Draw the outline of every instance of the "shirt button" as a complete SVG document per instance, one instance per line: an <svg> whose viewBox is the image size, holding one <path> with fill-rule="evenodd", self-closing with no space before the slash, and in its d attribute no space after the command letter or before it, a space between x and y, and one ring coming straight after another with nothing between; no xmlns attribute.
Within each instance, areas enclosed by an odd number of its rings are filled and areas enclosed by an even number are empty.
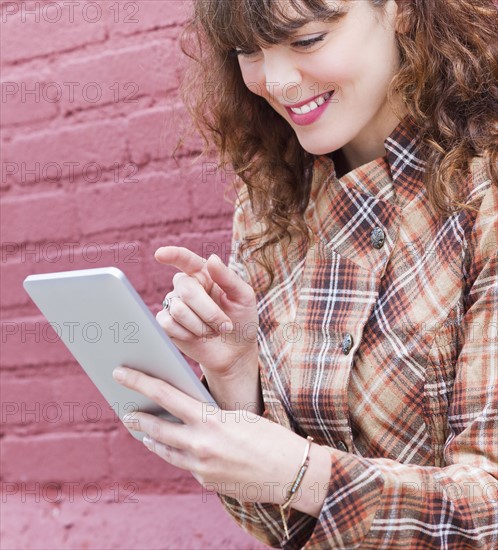
<svg viewBox="0 0 498 550"><path fill-rule="evenodd" d="M353 346L353 338L351 334L350 333L346 333L343 340L342 345L342 350L344 354L344 355L348 355L351 350Z"/></svg>
<svg viewBox="0 0 498 550"><path fill-rule="evenodd" d="M348 452L348 448L345 442L341 440L337 442L336 447L339 450L344 452Z"/></svg>
<svg viewBox="0 0 498 550"><path fill-rule="evenodd" d="M375 227L371 235L371 240L373 245L375 249L380 249L384 246L385 238L385 234L383 230L379 227Z"/></svg>

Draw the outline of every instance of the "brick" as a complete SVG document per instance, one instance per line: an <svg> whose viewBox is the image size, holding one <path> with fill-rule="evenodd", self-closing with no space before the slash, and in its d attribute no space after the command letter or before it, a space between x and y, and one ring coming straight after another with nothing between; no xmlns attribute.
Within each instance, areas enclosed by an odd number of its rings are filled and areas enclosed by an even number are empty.
<svg viewBox="0 0 498 550"><path fill-rule="evenodd" d="M47 71L27 72L17 72L5 75L2 79L2 125L17 125L54 119L58 113L57 102L53 100L57 98L58 88L52 85L53 79Z"/></svg>
<svg viewBox="0 0 498 550"><path fill-rule="evenodd" d="M101 430L105 429L109 425L117 425L121 423L111 406L105 399L97 388L86 374L79 366L79 373L75 375L62 376L55 379L52 383L52 388L55 401L61 404L62 414L58 424L62 426L71 425L82 425L88 429ZM64 403L71 403L71 405L64 405Z"/></svg>
<svg viewBox="0 0 498 550"><path fill-rule="evenodd" d="M50 550L54 548L173 548L177 550L260 550L269 548L247 534L239 527L223 508L216 495L203 496L200 488L192 494L180 495L170 494L158 495L139 492L132 496L131 487L98 483L102 493L101 498L93 502L85 496L84 482L74 486L72 499L66 493L56 505L52 501L58 495L43 497L49 487L41 485L32 493L28 493L21 484L5 484L6 492L0 508L0 530L3 548L34 548Z"/></svg>
<svg viewBox="0 0 498 550"><path fill-rule="evenodd" d="M53 193L43 193L20 197L5 198L0 206L0 224L3 244L8 243L21 243L26 241L30 242L48 240L54 240L58 241L74 239L78 232L77 227L76 210L73 195L59 192Z"/></svg>
<svg viewBox="0 0 498 550"><path fill-rule="evenodd" d="M106 434L100 433L58 433L24 437L6 435L2 440L1 453L3 466L2 471L3 478L12 482L27 481L52 482L93 481L101 479L109 474L107 442Z"/></svg>
<svg viewBox="0 0 498 550"><path fill-rule="evenodd" d="M182 184L178 170L161 174L142 175L137 173L137 183L107 185L82 190L77 193L78 212L81 219L85 221L85 227L91 227L93 231L104 231L124 227L140 227L156 224L162 224L188 218L190 214L189 191Z"/></svg>
<svg viewBox="0 0 498 550"><path fill-rule="evenodd" d="M17 368L29 365L34 365L74 363L75 361L72 355L43 316L22 318L2 319L1 323L2 333L2 367L7 368Z"/></svg>
<svg viewBox="0 0 498 550"><path fill-rule="evenodd" d="M175 130L180 124L183 116L185 116L184 111L181 107L177 106L169 107L159 107L138 113L129 119L128 130L127 134L131 153L131 160L139 165L147 163L152 159L164 159L173 163L173 152L177 144L179 136Z"/></svg>
<svg viewBox="0 0 498 550"><path fill-rule="evenodd" d="M144 291L147 285L147 281L143 272L142 263L141 243L132 241L105 241L101 238L93 237L70 240L60 239L52 241L29 244L25 243L5 242L2 254L2 277L0 281L0 297L3 307L30 304L31 300L21 284L28 275L92 268L114 266L123 270L138 291ZM37 311L33 303L33 313ZM87 229L92 229L89 225L85 224Z"/></svg>
<svg viewBox="0 0 498 550"><path fill-rule="evenodd" d="M54 378L50 375L39 376L26 378L18 378L10 374L2 373L1 380L2 424L9 426L14 425L28 425L32 431L49 433L59 430L77 426L83 429L103 429L112 424L117 424L119 420L101 394L82 369L78 368L82 373L78 375L60 376Z"/></svg>
<svg viewBox="0 0 498 550"><path fill-rule="evenodd" d="M112 473L112 480L120 482L126 480L134 482L140 485L145 485L149 482L153 482L157 485L156 489L168 489L172 492L176 492L172 487L185 485L193 487L192 479L197 485L190 472L173 466L146 449L144 445L133 437L121 423L117 429L109 434L110 462L110 469Z"/></svg>
<svg viewBox="0 0 498 550"><path fill-rule="evenodd" d="M162 40L164 41L151 42L131 48L109 51L90 58L75 58L64 64L55 73L57 79L67 92L62 95L61 107L64 113L77 109L83 109L96 107L111 103L138 103L138 97L145 95L164 97L168 91L177 90L179 83L174 56L175 48L173 40ZM73 93L68 93L71 87Z"/></svg>
<svg viewBox="0 0 498 550"><path fill-rule="evenodd" d="M213 231L209 233L205 233L186 235L183 241L184 245L188 248L207 260L211 254L217 254L226 263L228 263L228 256L230 249L231 228L227 227L225 230Z"/></svg>
<svg viewBox="0 0 498 550"><path fill-rule="evenodd" d="M91 262L87 261L82 264L83 269L106 267L114 266L122 270L136 290L139 292L144 292L148 285L147 276L143 269L141 243L136 241L121 242L115 243L119 246L109 243L104 243L100 244L100 239L92 238L87 240L92 241L102 249L102 256L96 261Z"/></svg>
<svg viewBox="0 0 498 550"><path fill-rule="evenodd" d="M193 211L195 215L200 217L215 216L225 216L233 214L234 208L234 196L231 185L232 185L233 175L217 169L215 162L208 160L202 160L193 165L189 165L185 162L182 166L183 178L188 181L192 188L193 204Z"/></svg>
<svg viewBox="0 0 498 550"><path fill-rule="evenodd" d="M128 35L155 29L176 25L182 25L186 22L191 11L191 7L190 3L183 0L140 0L140 2L130 2L128 6L121 2L120 9L107 10L106 25L111 34L121 34Z"/></svg>
<svg viewBox="0 0 498 550"><path fill-rule="evenodd" d="M18 183L38 183L44 180L59 182L67 180L71 183L76 180L83 178L90 183L95 183L103 177L99 172L112 167L117 163L123 163L127 160L124 123L119 120L106 121L81 124L33 133L18 137L4 146L4 156L5 162L16 163L17 171L13 176Z"/></svg>
<svg viewBox="0 0 498 550"><path fill-rule="evenodd" d="M185 113L186 126L185 130L182 130L182 143L177 153L177 156L182 156L187 158L181 161L186 164L192 161L192 159L188 157L197 157L205 150L205 144L200 134L189 125L191 120L189 115ZM195 162L201 162L196 160Z"/></svg>
<svg viewBox="0 0 498 550"><path fill-rule="evenodd" d="M104 41L106 34L104 19L104 14L100 15L90 6L85 2L50 2L51 7L41 2L21 2L17 4L10 2L9 7L4 9L2 24L2 56L5 63L10 63L70 50L89 44ZM95 7L98 2L91 2Z"/></svg>
<svg viewBox="0 0 498 550"><path fill-rule="evenodd" d="M52 419L58 415L57 405L52 406L55 402L55 398L51 380L39 375L28 379L16 377L2 373L0 377L1 422L5 431L9 432L9 426L19 424L34 424L39 431L49 431Z"/></svg>
<svg viewBox="0 0 498 550"><path fill-rule="evenodd" d="M30 274L35 272L36 268L34 262L30 263L16 261L9 264L2 262L2 277L0 281L0 299L4 308L8 307L12 307L17 305L22 306L30 303L30 299L22 285L23 280ZM10 245L17 247L22 246L22 243L10 243Z"/></svg>

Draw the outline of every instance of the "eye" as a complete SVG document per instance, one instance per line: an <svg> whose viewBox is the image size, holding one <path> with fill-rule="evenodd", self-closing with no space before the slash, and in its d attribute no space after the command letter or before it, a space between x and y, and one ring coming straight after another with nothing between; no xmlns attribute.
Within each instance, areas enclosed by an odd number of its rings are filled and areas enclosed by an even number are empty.
<svg viewBox="0 0 498 550"><path fill-rule="evenodd" d="M306 49L319 42L324 40L326 34L322 34L322 35L307 39L293 42L290 44L294 47L300 48L302 49Z"/></svg>
<svg viewBox="0 0 498 550"><path fill-rule="evenodd" d="M311 47L315 44L325 39L327 33L302 40L292 42L291 45L292 47L306 50ZM249 57L247 58L255 57L261 53L261 51L259 48L252 50L245 48L241 47L237 47L230 51L229 55L233 57Z"/></svg>
<svg viewBox="0 0 498 550"><path fill-rule="evenodd" d="M230 56L235 57L241 57L239 56L250 57L255 56L262 52L258 49L254 50L245 49L241 47L239 47L230 51Z"/></svg>

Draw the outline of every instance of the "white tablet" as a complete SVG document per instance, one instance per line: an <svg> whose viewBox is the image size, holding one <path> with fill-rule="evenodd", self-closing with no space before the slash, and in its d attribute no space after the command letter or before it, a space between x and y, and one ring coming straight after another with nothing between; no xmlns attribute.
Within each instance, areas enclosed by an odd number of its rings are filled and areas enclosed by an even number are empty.
<svg viewBox="0 0 498 550"><path fill-rule="evenodd" d="M164 380L197 400L216 406L215 401L160 325L122 271L114 267L110 267L27 276L23 283L24 288L52 326L61 339L119 417L138 410L152 413L175 422L182 422L152 401L139 393L124 387L114 380L111 373L118 365L126 365L150 375ZM141 440L145 433L129 430L134 437Z"/></svg>

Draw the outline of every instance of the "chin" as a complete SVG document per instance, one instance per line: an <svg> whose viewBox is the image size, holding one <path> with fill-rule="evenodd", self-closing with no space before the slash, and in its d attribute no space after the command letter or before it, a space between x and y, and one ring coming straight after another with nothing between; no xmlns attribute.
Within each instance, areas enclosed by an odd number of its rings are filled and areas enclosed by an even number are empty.
<svg viewBox="0 0 498 550"><path fill-rule="evenodd" d="M331 143L331 140L313 140L307 139L301 140L299 135L297 135L301 146L305 151L313 155L317 156L326 155L331 153L341 148L344 145L341 143Z"/></svg>
<svg viewBox="0 0 498 550"><path fill-rule="evenodd" d="M314 146L306 145L301 143L301 145L305 151L313 155L318 156L326 155L331 153L335 151L340 148L335 148L330 146L324 145L318 145Z"/></svg>

